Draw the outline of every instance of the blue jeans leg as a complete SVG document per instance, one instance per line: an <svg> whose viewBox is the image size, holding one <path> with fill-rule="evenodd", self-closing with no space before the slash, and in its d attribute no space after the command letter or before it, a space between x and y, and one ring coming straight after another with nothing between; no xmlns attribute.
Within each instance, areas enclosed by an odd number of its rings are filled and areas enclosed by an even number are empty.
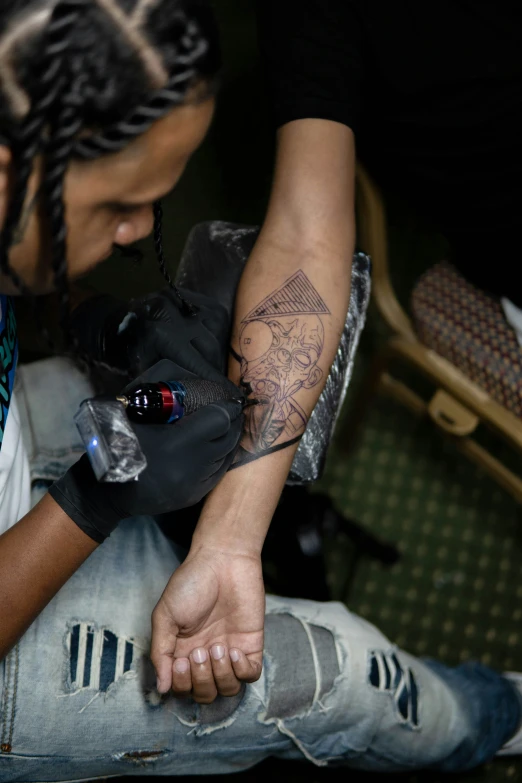
<svg viewBox="0 0 522 783"><path fill-rule="evenodd" d="M512 684L491 669L479 663L469 662L452 669L434 660L428 660L427 664L452 690L460 701L468 723L468 734L449 756L435 767L446 772L461 771L471 769L490 760L495 754L516 732L522 720L522 703Z"/></svg>
<svg viewBox="0 0 522 783"><path fill-rule="evenodd" d="M516 693L507 680L484 667L470 665L451 670L439 664L422 661L397 648L378 629L339 604L268 597L264 665L260 681L244 688L235 699L218 699L212 706L158 696L149 656L152 611L180 557L149 517L124 521L111 537L86 561L40 615L0 667L0 780L4 783L34 783L87 780L127 774L152 776L230 773L247 768L268 757L307 759L317 766L342 765L383 772L433 768L448 771L466 770L492 757L517 727L521 711Z"/></svg>

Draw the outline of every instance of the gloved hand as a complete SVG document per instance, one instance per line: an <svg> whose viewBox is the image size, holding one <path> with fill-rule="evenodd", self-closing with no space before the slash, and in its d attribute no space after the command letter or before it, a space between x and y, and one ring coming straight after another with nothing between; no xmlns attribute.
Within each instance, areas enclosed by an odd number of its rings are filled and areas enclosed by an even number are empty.
<svg viewBox="0 0 522 783"><path fill-rule="evenodd" d="M240 403L229 400L206 406L171 425L133 425L148 465L137 481L121 484L98 483L86 455L49 489L50 494L72 520L91 538L100 543L113 531L121 520L132 516L161 514L195 504L212 490L229 468L241 435L243 422L242 407ZM182 380L190 375L172 362L164 359L131 384L164 380ZM231 395L238 396L238 390L230 381ZM228 380L221 375L221 383Z"/></svg>
<svg viewBox="0 0 522 783"><path fill-rule="evenodd" d="M196 306L197 311L195 315L184 314L181 301L170 288L126 303L110 296L104 295L87 300L74 310L71 320L71 332L81 352L104 364L128 373L132 377L144 371L163 358L176 362L182 369L201 375L201 356L210 366L204 376L209 380L218 380L212 369L225 373L228 354L229 320L226 310L218 301L194 292L182 290L183 297Z"/></svg>

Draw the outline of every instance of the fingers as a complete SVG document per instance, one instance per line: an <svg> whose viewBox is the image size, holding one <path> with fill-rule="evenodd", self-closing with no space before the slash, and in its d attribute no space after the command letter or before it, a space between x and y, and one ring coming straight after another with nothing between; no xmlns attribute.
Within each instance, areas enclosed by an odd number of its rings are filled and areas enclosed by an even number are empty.
<svg viewBox="0 0 522 783"><path fill-rule="evenodd" d="M241 417L241 421L232 422L227 433L221 437L213 440L211 443L207 444L208 448L206 452L212 463L216 463L221 460L223 460L234 450L240 439L243 429L243 421Z"/></svg>
<svg viewBox="0 0 522 783"><path fill-rule="evenodd" d="M190 668L192 679L192 697L196 702L204 704L209 704L214 701L218 693L214 679L212 664L208 652L205 648L197 648L190 653Z"/></svg>
<svg viewBox="0 0 522 783"><path fill-rule="evenodd" d="M191 345L198 354L206 360L209 364L221 377L226 374L228 355L226 341L222 347L215 335L219 331L216 329L209 329L206 334L196 337L191 340ZM217 380L216 376L212 373L213 377L207 380ZM206 323L204 321L204 326L208 328Z"/></svg>
<svg viewBox="0 0 522 783"><path fill-rule="evenodd" d="M192 688L191 665L189 658L178 658L173 661L172 668L172 690L175 696L182 697L190 696Z"/></svg>
<svg viewBox="0 0 522 783"><path fill-rule="evenodd" d="M231 395L233 395L235 388L236 398L224 400L214 404L218 406L228 414L231 423L235 423L241 416L243 412L243 404L236 401L242 398L243 396L242 392L231 384Z"/></svg>
<svg viewBox="0 0 522 783"><path fill-rule="evenodd" d="M218 643L210 647L210 654L213 673L217 691L220 695L229 697L238 694L241 688L241 684L234 671L231 660L225 645Z"/></svg>
<svg viewBox="0 0 522 783"><path fill-rule="evenodd" d="M262 652L248 655L235 648L228 650L224 644L218 642L212 645L208 650L204 648L197 648L191 652L189 658L179 658L174 660L172 668L172 691L175 696L183 698L190 695L196 703L211 704L218 696L231 697L238 694L243 682L252 683L258 680L262 671Z"/></svg>
<svg viewBox="0 0 522 783"><path fill-rule="evenodd" d="M262 670L262 652L246 655L240 650L236 648L232 648L229 653L234 673L237 679L248 683L252 683L256 681L260 678Z"/></svg>
<svg viewBox="0 0 522 783"><path fill-rule="evenodd" d="M236 422L242 413L242 404L229 400L207 405L189 416L181 420L176 426L186 428L188 433L190 428L191 438L200 438L210 443L226 435L231 429L231 424ZM219 458L219 450L215 458ZM237 426L232 429L238 430ZM232 416L235 418L232 423Z"/></svg>
<svg viewBox="0 0 522 783"><path fill-rule="evenodd" d="M213 452L210 466L211 470L210 474L203 479L203 483L211 483L219 478L227 472L234 459L242 432L242 427L238 427L233 429L225 436L212 444Z"/></svg>

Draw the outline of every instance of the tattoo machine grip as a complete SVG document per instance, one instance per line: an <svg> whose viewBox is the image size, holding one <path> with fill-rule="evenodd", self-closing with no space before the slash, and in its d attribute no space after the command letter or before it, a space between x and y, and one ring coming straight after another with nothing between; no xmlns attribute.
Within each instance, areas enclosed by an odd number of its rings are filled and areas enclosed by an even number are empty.
<svg viewBox="0 0 522 783"><path fill-rule="evenodd" d="M147 466L147 461L130 420L144 424L173 423L207 405L220 401L234 399L246 405L247 401L238 389L236 398L231 392L231 386L194 378L182 381L146 383L133 387L116 400L104 398L85 400L76 415L75 420L95 475L98 481L113 483L124 483L137 479Z"/></svg>
<svg viewBox="0 0 522 783"><path fill-rule="evenodd" d="M239 389L236 397L232 397L231 392L231 387L214 382L201 379L187 379L182 382L186 392L184 403L185 415L189 415L200 408L213 403L229 399L236 399L246 403L246 397L244 400Z"/></svg>

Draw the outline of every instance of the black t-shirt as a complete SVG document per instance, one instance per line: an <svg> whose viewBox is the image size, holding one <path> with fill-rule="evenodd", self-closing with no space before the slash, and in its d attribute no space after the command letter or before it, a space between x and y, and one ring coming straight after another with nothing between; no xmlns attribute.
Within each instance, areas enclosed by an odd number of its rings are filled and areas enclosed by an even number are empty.
<svg viewBox="0 0 522 783"><path fill-rule="evenodd" d="M471 279L497 293L506 293L518 279L522 251L518 237L522 223L522 6L513 0L440 0L433 2L405 0L258 0L260 40L278 127L292 120L312 117L340 121L355 130L358 155L381 183L403 193L452 241L457 262ZM495 256L495 279L491 282L490 259Z"/></svg>

